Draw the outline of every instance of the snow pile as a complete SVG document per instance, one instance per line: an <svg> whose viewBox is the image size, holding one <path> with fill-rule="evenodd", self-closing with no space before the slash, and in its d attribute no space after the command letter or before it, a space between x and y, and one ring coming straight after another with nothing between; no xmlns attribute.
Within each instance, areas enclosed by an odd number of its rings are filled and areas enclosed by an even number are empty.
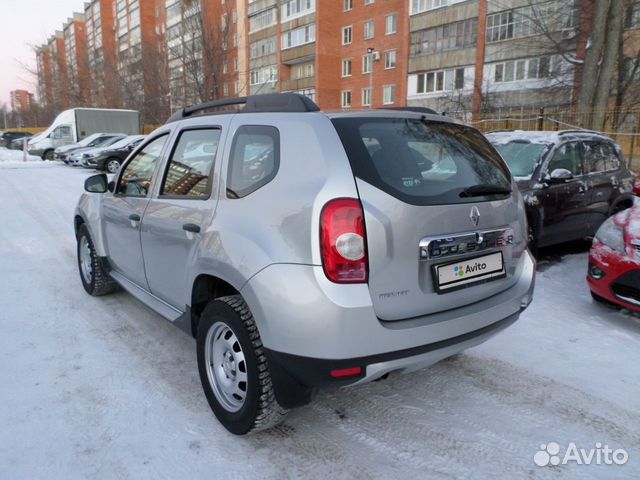
<svg viewBox="0 0 640 480"><path fill-rule="evenodd" d="M50 162L43 162L41 158L33 155L27 155L27 160L25 163L23 152L16 150L11 150L4 148L0 148L0 169L13 168L28 168L49 167L56 163Z"/></svg>

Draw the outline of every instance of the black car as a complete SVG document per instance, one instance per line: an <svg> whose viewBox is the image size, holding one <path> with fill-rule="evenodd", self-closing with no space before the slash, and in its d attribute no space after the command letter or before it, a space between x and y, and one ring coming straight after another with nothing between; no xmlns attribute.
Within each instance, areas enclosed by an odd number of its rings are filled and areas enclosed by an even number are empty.
<svg viewBox="0 0 640 480"><path fill-rule="evenodd" d="M490 133L485 135L502 156L508 165L524 198L529 226L531 250L540 247L593 236L604 220L609 216L633 205L633 175L626 166L620 148L614 141L599 133L580 130L554 132L538 131L515 131Z"/></svg>
<svg viewBox="0 0 640 480"><path fill-rule="evenodd" d="M127 157L142 141L146 137L143 135L128 136L113 144L107 147L97 148L87 151L82 154L81 165L86 168L93 168L99 170L104 170L110 173L116 173L122 163Z"/></svg>
<svg viewBox="0 0 640 480"><path fill-rule="evenodd" d="M23 148L20 142L15 146L11 145L13 141L24 139L22 138L31 137L33 134L30 132L2 132L0 135L0 147L10 148L17 149Z"/></svg>

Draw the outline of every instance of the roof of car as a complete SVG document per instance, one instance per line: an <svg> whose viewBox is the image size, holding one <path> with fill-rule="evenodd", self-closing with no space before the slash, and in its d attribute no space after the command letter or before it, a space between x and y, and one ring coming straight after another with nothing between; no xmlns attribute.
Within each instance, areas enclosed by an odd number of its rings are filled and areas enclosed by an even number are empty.
<svg viewBox="0 0 640 480"><path fill-rule="evenodd" d="M532 143L549 144L554 144L569 138L595 138L612 140L604 134L598 132L587 130L575 130L545 131L509 130L489 132L485 134L493 143L504 144L514 141L521 140L527 140Z"/></svg>

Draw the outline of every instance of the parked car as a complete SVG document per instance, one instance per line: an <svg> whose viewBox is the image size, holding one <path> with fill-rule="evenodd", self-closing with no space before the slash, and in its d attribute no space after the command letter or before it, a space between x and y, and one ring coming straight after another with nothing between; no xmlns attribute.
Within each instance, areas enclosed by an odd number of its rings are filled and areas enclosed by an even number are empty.
<svg viewBox="0 0 640 480"><path fill-rule="evenodd" d="M123 134L117 135L109 134L101 138L99 142L97 142L97 146L92 147L86 146L88 147L77 148L67 153L66 163L71 166L81 166L83 155L88 152L93 152L97 148L107 148L127 137Z"/></svg>
<svg viewBox="0 0 640 480"><path fill-rule="evenodd" d="M611 215L631 206L633 202L633 175L627 168L619 146L612 140L597 132L571 130L555 132L525 131L498 132L486 134L489 140L503 157L512 172L525 200L532 249L587 237L594 235L599 226Z"/></svg>
<svg viewBox="0 0 640 480"><path fill-rule="evenodd" d="M130 156L110 183L105 173L88 177L74 217L81 285L94 297L112 292L118 285L197 338L198 366L204 392L215 415L228 430L239 435L278 424L288 409L308 403L315 388L359 384L386 377L390 373L419 369L482 342L514 322L532 300L535 270L534 261L528 250L524 204L506 165L480 132L454 120L425 111L394 110L324 113L307 97L290 93L252 96L232 102L245 105L243 114L194 115L231 101L212 102L177 112Z"/></svg>
<svg viewBox="0 0 640 480"><path fill-rule="evenodd" d="M640 176L636 175L633 188L633 192L636 196L640 196Z"/></svg>
<svg viewBox="0 0 640 480"><path fill-rule="evenodd" d="M8 141L7 148L13 150L22 150L24 146L24 142L29 140L34 136L28 132L21 132L21 134L12 140Z"/></svg>
<svg viewBox="0 0 640 480"><path fill-rule="evenodd" d="M597 232L593 242L589 257L589 263L587 280L593 297L597 302L623 307L631 310L640 311L640 204L611 217L604 222Z"/></svg>
<svg viewBox="0 0 640 480"><path fill-rule="evenodd" d="M39 156L44 160L54 160L55 149L63 146L75 144L95 133L102 132L113 133L122 132L127 135L140 134L140 121L139 112L131 110L83 108L77 108L64 111L58 115L48 129L29 141L28 150L31 155Z"/></svg>
<svg viewBox="0 0 640 480"><path fill-rule="evenodd" d="M80 142L56 148L54 154L54 159L64 161L65 163L69 161L69 156L73 153L81 149L97 148L102 146L114 137L122 137L126 135L123 133L96 133L86 137L82 140Z"/></svg>
<svg viewBox="0 0 640 480"><path fill-rule="evenodd" d="M125 159L144 139L145 135L128 136L109 146L96 148L83 152L81 158L81 165L86 168L90 168L107 171L109 173L116 173Z"/></svg>
<svg viewBox="0 0 640 480"><path fill-rule="evenodd" d="M22 139L27 137L31 137L33 134L29 132L15 132L12 131L8 132L4 132L0 133L0 147L10 148L9 146L12 141L18 139Z"/></svg>

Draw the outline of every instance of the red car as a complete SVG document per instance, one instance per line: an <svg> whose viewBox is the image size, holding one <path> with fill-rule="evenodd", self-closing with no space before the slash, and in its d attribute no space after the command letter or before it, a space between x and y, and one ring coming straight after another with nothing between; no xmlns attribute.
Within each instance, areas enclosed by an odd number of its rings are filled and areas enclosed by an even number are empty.
<svg viewBox="0 0 640 480"><path fill-rule="evenodd" d="M633 188L633 192L635 195L640 196L640 176L636 176Z"/></svg>
<svg viewBox="0 0 640 480"><path fill-rule="evenodd" d="M592 296L596 301L610 305L614 305L636 311L640 311L640 203L607 219L598 230L593 241L589 257L588 281Z"/></svg>

